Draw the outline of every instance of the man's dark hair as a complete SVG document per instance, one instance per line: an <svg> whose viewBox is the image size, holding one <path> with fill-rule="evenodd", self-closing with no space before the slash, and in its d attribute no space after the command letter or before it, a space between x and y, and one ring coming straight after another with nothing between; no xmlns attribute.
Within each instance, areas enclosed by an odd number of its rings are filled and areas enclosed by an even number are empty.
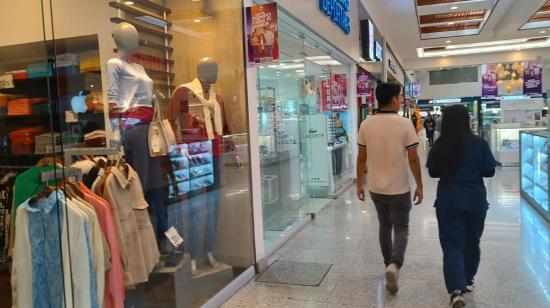
<svg viewBox="0 0 550 308"><path fill-rule="evenodd" d="M389 83L379 83L376 89L376 97L379 104L381 106L389 105L394 97L399 96L401 93L401 85L400 85L396 83L389 82Z"/></svg>

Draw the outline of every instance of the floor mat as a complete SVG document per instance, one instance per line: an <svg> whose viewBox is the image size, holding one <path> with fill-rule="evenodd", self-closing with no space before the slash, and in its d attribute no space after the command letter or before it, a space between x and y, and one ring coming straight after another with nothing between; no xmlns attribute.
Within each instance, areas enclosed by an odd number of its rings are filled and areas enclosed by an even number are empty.
<svg viewBox="0 0 550 308"><path fill-rule="evenodd" d="M315 263L307 262L300 262L277 260L269 268L256 279L256 281L261 282L283 284L309 286L319 286L331 268L332 264Z"/></svg>

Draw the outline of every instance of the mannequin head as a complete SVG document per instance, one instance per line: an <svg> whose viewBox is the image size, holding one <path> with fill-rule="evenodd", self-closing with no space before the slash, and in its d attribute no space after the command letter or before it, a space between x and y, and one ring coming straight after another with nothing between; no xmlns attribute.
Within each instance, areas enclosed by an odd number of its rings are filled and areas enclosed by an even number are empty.
<svg viewBox="0 0 550 308"><path fill-rule="evenodd" d="M197 69L197 75L203 86L209 86L217 81L218 77L218 65L216 61L212 58L205 57L198 62Z"/></svg>
<svg viewBox="0 0 550 308"><path fill-rule="evenodd" d="M139 36L138 32L134 26L128 23L124 22L116 25L113 34L113 38L118 48L118 51L121 56L126 56L133 52L137 50L139 46Z"/></svg>

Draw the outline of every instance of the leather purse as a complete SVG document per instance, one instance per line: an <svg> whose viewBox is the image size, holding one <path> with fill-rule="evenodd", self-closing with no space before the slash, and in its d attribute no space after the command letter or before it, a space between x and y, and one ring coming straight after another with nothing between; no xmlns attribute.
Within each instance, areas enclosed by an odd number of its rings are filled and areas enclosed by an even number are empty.
<svg viewBox="0 0 550 308"><path fill-rule="evenodd" d="M175 134L171 126L169 121L166 119L162 120L162 114L157 100L155 97L153 98L154 112L153 121L150 123L148 135L149 151L150 157L157 157L164 156L168 155L170 146L176 146L176 139Z"/></svg>

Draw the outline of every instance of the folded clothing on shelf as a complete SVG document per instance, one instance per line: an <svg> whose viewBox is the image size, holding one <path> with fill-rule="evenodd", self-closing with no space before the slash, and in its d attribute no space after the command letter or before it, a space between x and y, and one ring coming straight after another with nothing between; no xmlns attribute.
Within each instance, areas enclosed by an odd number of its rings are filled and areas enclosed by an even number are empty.
<svg viewBox="0 0 550 308"><path fill-rule="evenodd" d="M35 136L35 154L46 154L54 152L58 153L62 151L61 145L62 139L60 133L46 133Z"/></svg>
<svg viewBox="0 0 550 308"><path fill-rule="evenodd" d="M11 74L14 80L18 80L27 79L28 77L27 71L25 70L17 70L15 71L11 71L7 73Z"/></svg>
<svg viewBox="0 0 550 308"><path fill-rule="evenodd" d="M39 98L34 98L30 99L26 98L19 99L15 99L8 102L7 113L8 116L14 116L29 115L33 114L33 105L40 104L36 110L41 112L45 108L47 108L48 101L48 97L43 97ZM46 113L49 111L46 109ZM43 105L46 104L46 107Z"/></svg>
<svg viewBox="0 0 550 308"><path fill-rule="evenodd" d="M96 130L92 132L84 135L84 141L87 147L105 147L106 145L107 134L106 131L102 130Z"/></svg>
<svg viewBox="0 0 550 308"><path fill-rule="evenodd" d="M49 77L53 75L53 63L51 62L40 62L42 63L37 63L31 64L27 66L27 70L28 78Z"/></svg>
<svg viewBox="0 0 550 308"><path fill-rule="evenodd" d="M97 51L90 51L92 52L87 52L80 55L80 72L84 73L87 72L94 72L99 71L101 70L101 66L99 52Z"/></svg>
<svg viewBox="0 0 550 308"><path fill-rule="evenodd" d="M77 66L78 68L79 62L79 56L76 54L68 53L64 53L66 54L61 54L56 56L56 66L58 69L64 67L68 67Z"/></svg>
<svg viewBox="0 0 550 308"><path fill-rule="evenodd" d="M10 141L9 136L4 135L0 135L0 155L9 155L10 153Z"/></svg>
<svg viewBox="0 0 550 308"><path fill-rule="evenodd" d="M35 126L21 129L10 132L9 136L11 144L11 154L15 155L34 154L34 140L36 136L44 132L44 128L40 126Z"/></svg>

